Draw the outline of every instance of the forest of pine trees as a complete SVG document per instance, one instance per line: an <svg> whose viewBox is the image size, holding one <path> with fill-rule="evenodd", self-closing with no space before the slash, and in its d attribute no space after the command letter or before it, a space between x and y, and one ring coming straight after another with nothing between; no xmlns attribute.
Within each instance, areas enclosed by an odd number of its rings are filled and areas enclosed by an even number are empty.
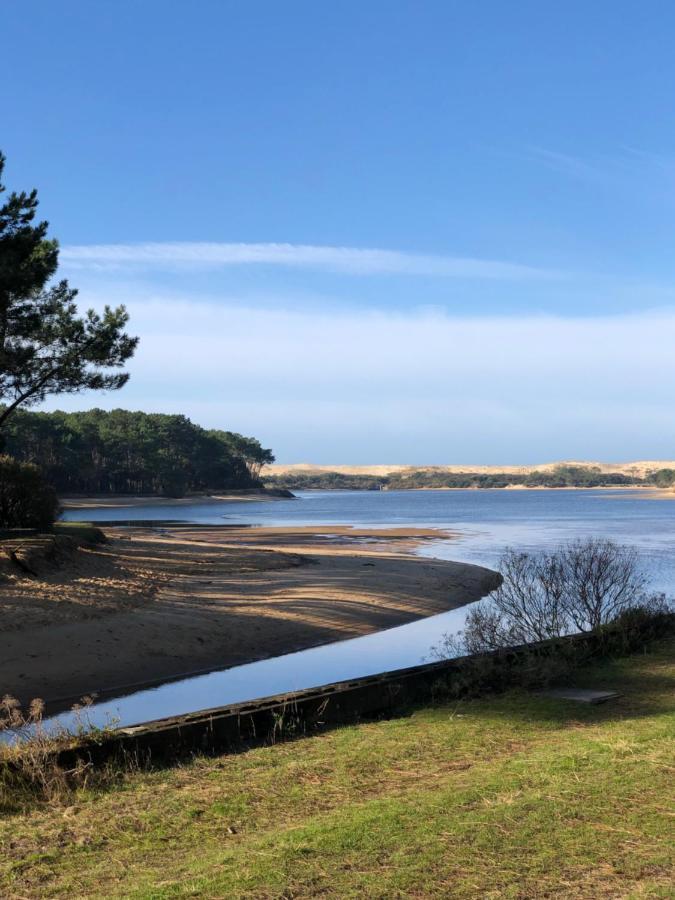
<svg viewBox="0 0 675 900"><path fill-rule="evenodd" d="M70 493L91 494L121 493L181 496L189 492L260 487L259 477L262 466L274 460L274 456L255 439L231 432L201 428L182 415L150 414L119 409L108 412L97 408L84 412L36 412L16 411L4 428L4 451L19 461L38 463L48 481L61 495Z"/></svg>

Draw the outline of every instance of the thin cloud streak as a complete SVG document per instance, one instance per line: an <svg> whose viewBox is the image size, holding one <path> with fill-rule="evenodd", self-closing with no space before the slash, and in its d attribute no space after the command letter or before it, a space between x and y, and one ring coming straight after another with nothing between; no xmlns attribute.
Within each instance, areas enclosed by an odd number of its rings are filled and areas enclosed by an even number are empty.
<svg viewBox="0 0 675 900"><path fill-rule="evenodd" d="M560 273L535 267L502 261L410 253L378 249L305 245L281 243L155 242L134 244L70 245L61 248L60 259L71 268L113 268L138 266L155 269L177 266L206 267L221 267L251 265L266 265L319 270L356 275L409 275L474 279L526 280L558 278Z"/></svg>
<svg viewBox="0 0 675 900"><path fill-rule="evenodd" d="M577 181L615 191L619 191L637 195L644 199L645 192L653 199L670 201L675 180L675 156L655 153L628 146L621 146L614 155L603 155L585 158L541 147L531 147L528 152L528 158Z"/></svg>

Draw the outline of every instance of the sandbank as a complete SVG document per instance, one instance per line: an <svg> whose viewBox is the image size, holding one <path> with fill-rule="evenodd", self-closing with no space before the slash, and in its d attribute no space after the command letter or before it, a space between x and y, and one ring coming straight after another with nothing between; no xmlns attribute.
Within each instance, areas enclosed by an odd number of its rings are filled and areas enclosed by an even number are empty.
<svg viewBox="0 0 675 900"><path fill-rule="evenodd" d="M25 702L39 696L56 708L87 694L122 690L130 684L155 684L183 674L236 665L398 625L472 602L496 587L499 576L487 568L411 555L420 542L450 537L436 529L318 527L186 528L107 528L108 543L80 550L75 559L36 569L36 577L4 574L0 590L0 616L3 623L3 652L0 658L0 694L10 694Z"/></svg>
<svg viewBox="0 0 675 900"><path fill-rule="evenodd" d="M202 505L226 501L231 502L248 502L273 501L293 499L293 495L289 491L287 497L282 490L267 489L236 490L214 494L192 494L177 498L154 495L135 495L113 494L82 496L69 496L58 498L63 509L80 509L84 510L94 508L133 508L147 506L168 506L177 507L197 504Z"/></svg>

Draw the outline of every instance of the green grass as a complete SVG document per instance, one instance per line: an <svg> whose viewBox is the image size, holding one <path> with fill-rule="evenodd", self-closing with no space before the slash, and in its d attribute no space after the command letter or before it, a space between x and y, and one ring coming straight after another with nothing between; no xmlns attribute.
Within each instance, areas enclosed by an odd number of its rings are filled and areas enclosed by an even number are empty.
<svg viewBox="0 0 675 900"><path fill-rule="evenodd" d="M128 775L121 786L107 791L82 792L62 805L36 806L7 815L0 823L0 895L4 897L253 897L406 897L535 898L672 897L673 758L675 661L672 641L645 655L619 660L579 674L577 683L621 690L620 700L594 708L519 692L415 711L407 717L335 730L313 738L215 759L200 759L177 769Z"/></svg>

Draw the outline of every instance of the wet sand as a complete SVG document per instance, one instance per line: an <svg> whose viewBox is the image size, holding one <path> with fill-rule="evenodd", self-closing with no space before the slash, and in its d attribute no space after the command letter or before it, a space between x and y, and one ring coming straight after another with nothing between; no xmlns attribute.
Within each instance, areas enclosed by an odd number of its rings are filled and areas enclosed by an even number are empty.
<svg viewBox="0 0 675 900"><path fill-rule="evenodd" d="M193 494L178 498L174 498L156 495L121 495L115 494L83 496L59 497L62 509L81 510L107 508L111 509L132 508L149 506L172 507L178 507L198 504L204 505L226 501L231 502L261 502L293 499L293 496L283 496L281 491L262 489L242 490L212 494Z"/></svg>
<svg viewBox="0 0 675 900"><path fill-rule="evenodd" d="M37 696L52 702L141 683L155 683L183 674L244 663L401 624L475 601L496 586L496 574L481 567L412 556L418 543L449 536L439 530L414 528L378 529L310 526L306 527L227 528L107 529L108 544L80 551L75 561L38 571L36 578L5 577L0 585L0 618L3 623L3 652L0 658L0 694L10 694L25 702Z"/></svg>

